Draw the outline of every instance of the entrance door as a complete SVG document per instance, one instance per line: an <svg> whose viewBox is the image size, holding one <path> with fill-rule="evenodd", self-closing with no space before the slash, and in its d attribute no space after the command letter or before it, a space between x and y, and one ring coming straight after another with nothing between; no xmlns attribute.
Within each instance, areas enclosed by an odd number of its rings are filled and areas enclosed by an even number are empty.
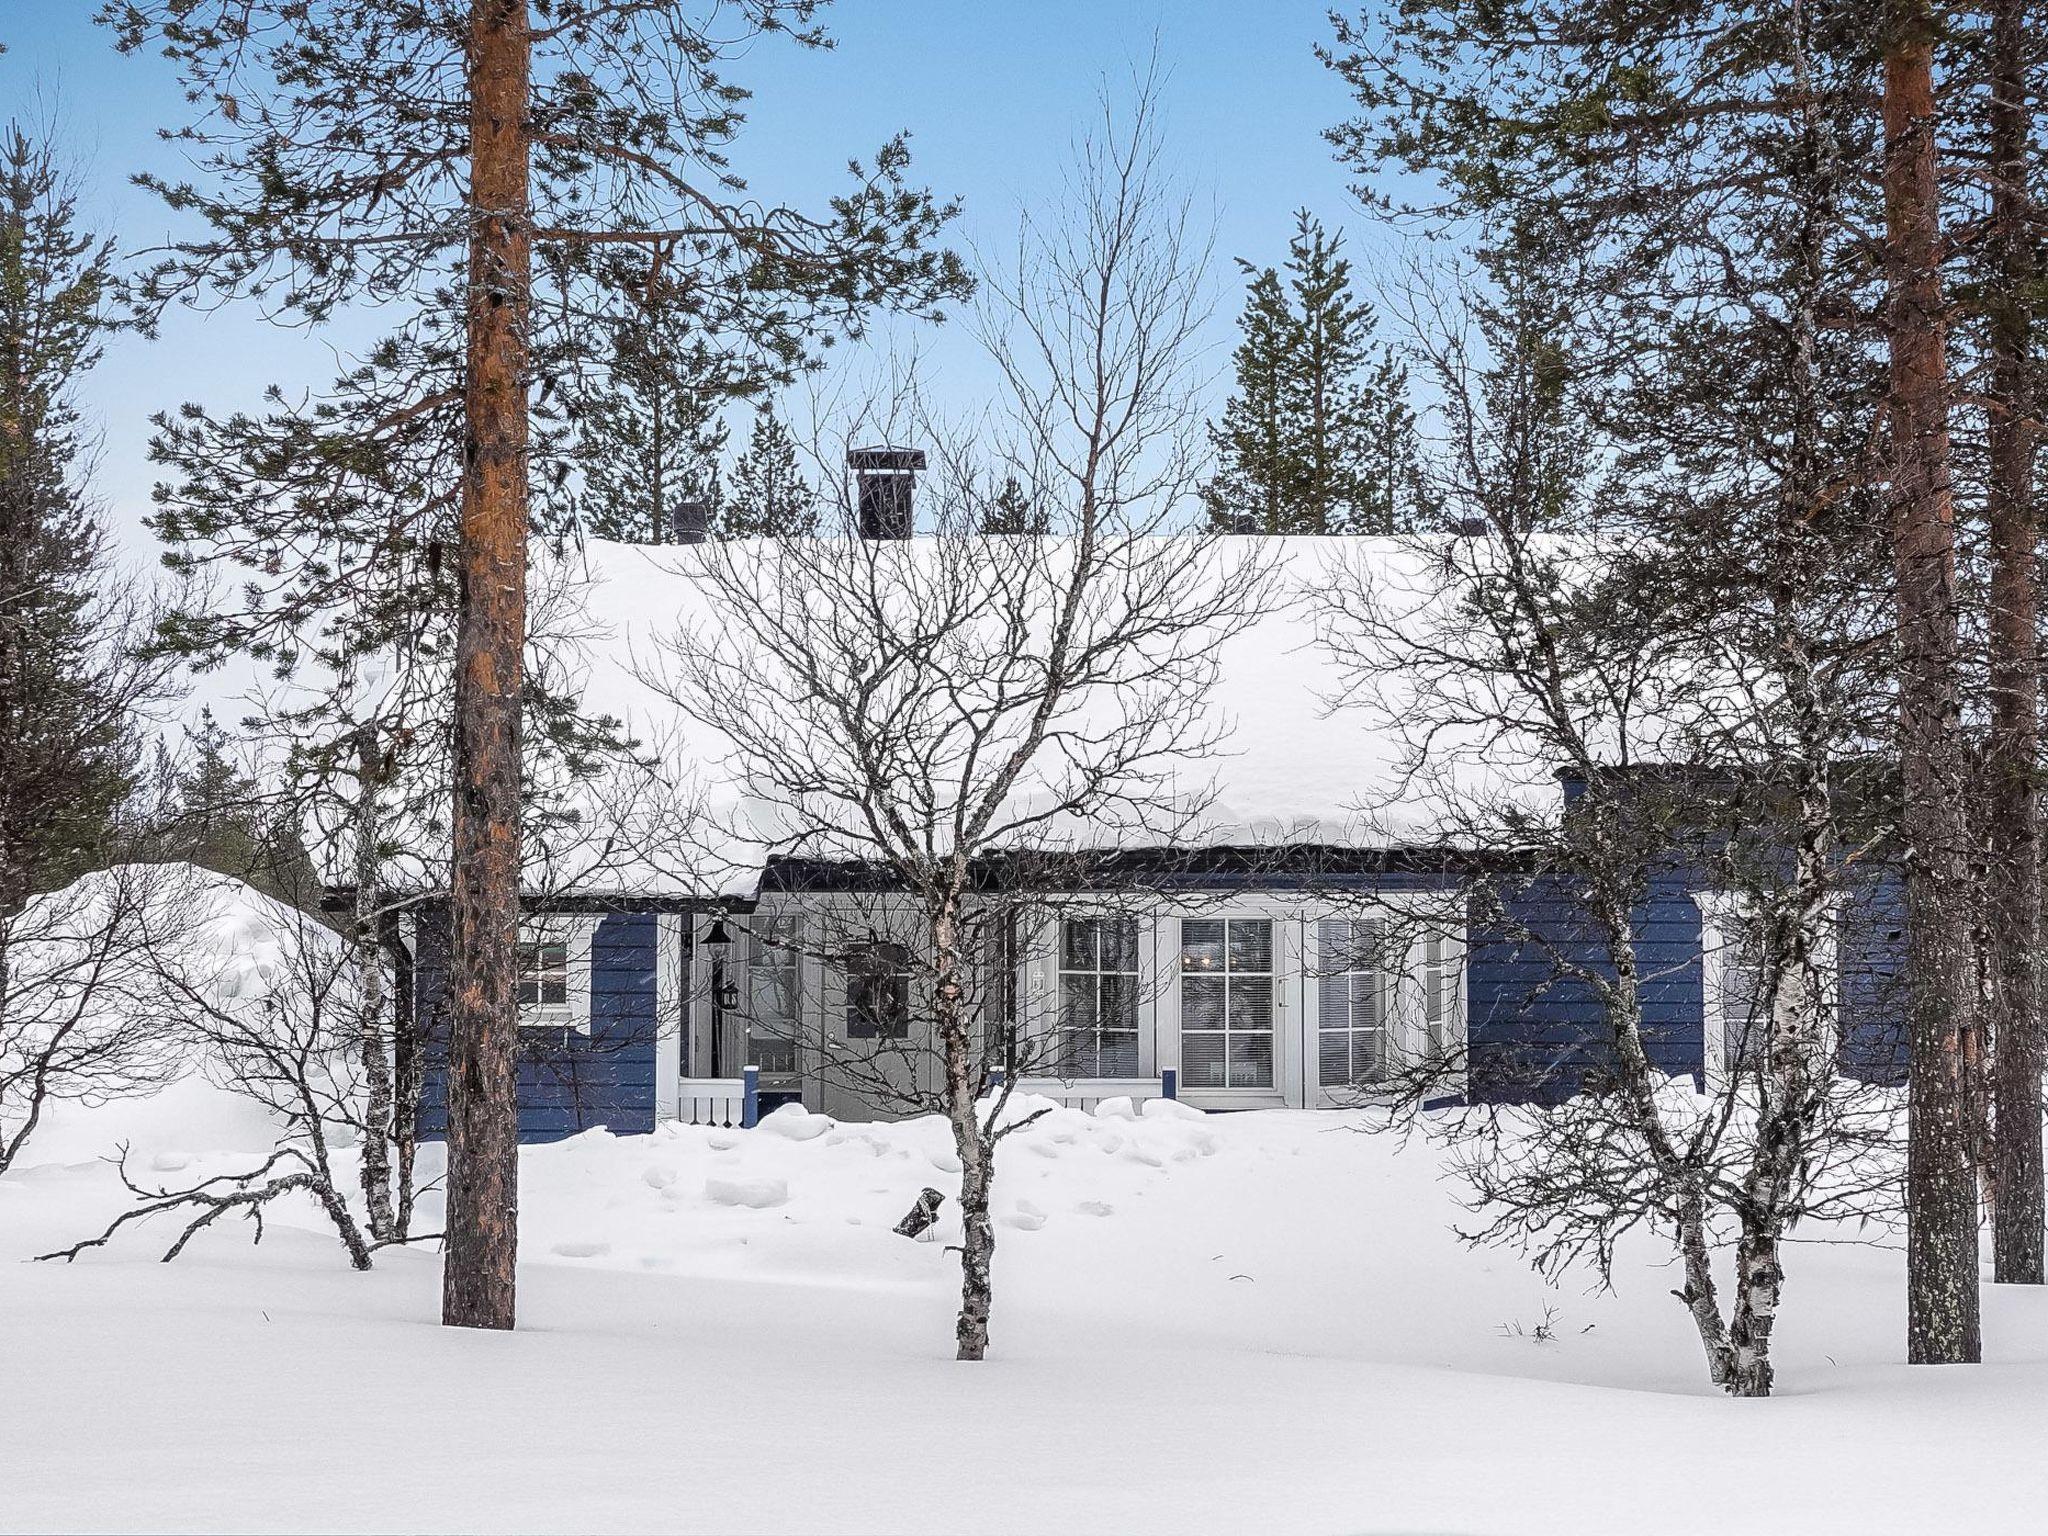
<svg viewBox="0 0 2048 1536"><path fill-rule="evenodd" d="M821 1096L824 1112L840 1119L896 1118L915 1111L911 1092L922 1079L922 1059L931 1042L913 1023L913 979L908 951L900 944L878 940L854 945L838 957L836 984L825 988L824 1053Z"/></svg>

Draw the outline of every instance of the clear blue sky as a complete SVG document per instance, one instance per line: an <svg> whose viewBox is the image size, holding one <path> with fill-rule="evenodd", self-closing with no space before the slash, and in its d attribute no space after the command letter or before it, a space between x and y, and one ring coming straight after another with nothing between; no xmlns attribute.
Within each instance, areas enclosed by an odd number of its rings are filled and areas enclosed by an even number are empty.
<svg viewBox="0 0 2048 1536"><path fill-rule="evenodd" d="M757 92L734 162L762 197L812 203L839 184L847 156L865 155L897 129L910 129L918 179L966 202L963 237L1000 241L1023 207L1054 190L1069 139L1084 123L1104 74L1122 79L1157 44L1169 77L1165 97L1169 153L1177 169L1216 213L1218 309L1212 339L1228 349L1238 285L1228 258L1278 259L1294 209L1305 205L1346 230L1363 265L1391 246L1353 201L1320 133L1347 113L1346 93L1311 51L1328 33L1325 0L841 0L825 13L840 46L809 53L770 38L727 74ZM87 184L86 212L132 247L148 244L168 228L153 202L124 184L135 169L177 167L153 130L183 120L176 85L161 60L117 57L89 19L96 0L0 0L0 105L38 119L53 108ZM191 398L219 408L255 404L265 384L321 384L334 372L333 344L303 333L267 328L248 315L175 316L157 343L119 339L85 398L104 436L100 484L113 520L138 552L152 471L145 458L148 413ZM956 327L919 342L943 391L970 395L986 385Z"/></svg>

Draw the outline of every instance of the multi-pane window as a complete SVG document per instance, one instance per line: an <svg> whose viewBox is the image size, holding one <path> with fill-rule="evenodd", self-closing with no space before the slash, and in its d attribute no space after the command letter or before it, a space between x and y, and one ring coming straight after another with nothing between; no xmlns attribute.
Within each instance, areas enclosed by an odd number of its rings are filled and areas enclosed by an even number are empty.
<svg viewBox="0 0 2048 1536"><path fill-rule="evenodd" d="M1385 933L1379 922L1326 919L1318 922L1318 997L1317 1020L1318 1082L1327 1089L1380 1082L1385 1076L1387 1059L1386 1034L1388 982L1383 963Z"/></svg>
<svg viewBox="0 0 2048 1536"><path fill-rule="evenodd" d="M1457 1011L1461 967L1455 944L1443 935L1431 933L1422 940L1422 970L1424 1045L1428 1060L1433 1063L1444 1062L1452 1049L1452 1027Z"/></svg>
<svg viewBox="0 0 2048 1536"><path fill-rule="evenodd" d="M909 953L901 944L873 942L849 953L846 960L847 997L846 1012L846 1034L849 1039L903 1039L908 1037L910 984Z"/></svg>
<svg viewBox="0 0 2048 1536"><path fill-rule="evenodd" d="M565 1025L571 1022L568 943L556 935L523 934L517 946L517 995L522 1025Z"/></svg>
<svg viewBox="0 0 2048 1536"><path fill-rule="evenodd" d="M1190 1088L1271 1088L1274 1081L1274 925L1270 919L1232 918L1182 921L1180 984L1183 1083Z"/></svg>
<svg viewBox="0 0 2048 1536"><path fill-rule="evenodd" d="M1138 923L1132 916L1066 918L1061 925L1059 988L1060 1005L1057 1071L1066 1077L1131 1077L1139 1071L1138 994Z"/></svg>
<svg viewBox="0 0 2048 1536"><path fill-rule="evenodd" d="M766 1074L793 1074L798 1070L797 1043L800 1027L800 995L802 923L798 916L756 916L747 934L749 1001L747 1024L750 1062Z"/></svg>

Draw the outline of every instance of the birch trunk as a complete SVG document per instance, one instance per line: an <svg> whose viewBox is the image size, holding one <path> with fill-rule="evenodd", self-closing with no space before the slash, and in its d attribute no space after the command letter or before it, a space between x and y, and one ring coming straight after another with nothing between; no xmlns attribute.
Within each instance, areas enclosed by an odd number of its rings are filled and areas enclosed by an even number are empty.
<svg viewBox="0 0 2048 1536"><path fill-rule="evenodd" d="M976 1100L977 1064L964 1003L958 898L950 896L940 904L931 926L934 943L935 1023L942 1043L946 1109L961 1167L960 1202L963 1226L961 1253L961 1301L956 1327L956 1359L982 1361L988 1348L995 1238L990 1210L994 1147L979 1122Z"/></svg>
<svg viewBox="0 0 2048 1536"><path fill-rule="evenodd" d="M520 709L524 636L527 517L527 365L531 262L529 83L531 43L527 0L473 0L469 46L471 178L465 397L465 456L458 562L460 588L455 687L455 788L449 1065L449 1161L443 1323L502 1330L514 1326L517 1205L516 1001L515 973L520 845Z"/></svg>
<svg viewBox="0 0 2048 1536"><path fill-rule="evenodd" d="M1907 895L1906 1013L1909 1055L1908 1218L1908 1359L1914 1363L1975 1362L1980 1355L1976 1188L1968 1138L1965 1065L1966 951L1957 910L1964 842L1956 669L1957 625L1944 302L1938 259L1940 193L1936 147L1933 63L1936 26L1927 0L1892 0L1883 84L1886 302L1889 339L1890 520L1897 596L1899 730Z"/></svg>
<svg viewBox="0 0 2048 1536"><path fill-rule="evenodd" d="M1727 1389L1731 1371L1731 1349L1714 1276L1706 1194L1697 1173L1685 1167L1667 1135L1657 1100L1659 1075L1648 1054L1641 1027L1640 973L1635 949L1632 916L1623 898L1611 896L1600 909L1614 981L1607 1008L1613 1027L1617 1084L1648 1154L1673 1192L1671 1210L1684 1285L1673 1294L1686 1306L1701 1341L1712 1382Z"/></svg>
<svg viewBox="0 0 2048 1536"><path fill-rule="evenodd" d="M417 1129L422 1085L420 1026L418 1022L411 956L394 940L388 912L384 919L383 943L394 963L392 1064L393 1068L392 1144L394 1167L394 1231L399 1242L409 1239L416 1194Z"/></svg>
<svg viewBox="0 0 2048 1536"><path fill-rule="evenodd" d="M356 729L356 803L353 809L354 917L351 933L351 953L358 983L358 1054L365 1090L360 1177L371 1235L379 1241L391 1241L397 1236L392 1187L391 1142L393 1111L393 1077L390 1050L390 1001L386 993L382 931L378 794L381 785L379 732L374 722L363 722Z"/></svg>

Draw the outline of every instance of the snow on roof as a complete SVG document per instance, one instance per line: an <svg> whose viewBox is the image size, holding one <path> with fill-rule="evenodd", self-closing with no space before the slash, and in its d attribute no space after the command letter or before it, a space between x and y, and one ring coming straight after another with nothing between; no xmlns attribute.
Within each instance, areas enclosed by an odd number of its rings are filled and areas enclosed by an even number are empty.
<svg viewBox="0 0 2048 1536"><path fill-rule="evenodd" d="M1324 537L1221 539L1223 557L1271 561L1271 598L1254 621L1221 644L1217 681L1202 704L1221 736L1218 752L1190 766L1175 792L1208 802L1188 846L1319 844L1367 849L1435 840L1441 809L1427 787L1402 776L1412 705L1393 676L1380 676L1333 708L1348 679L1318 635L1316 596L1359 572L1418 615L1441 606L1445 585L1443 551L1409 540ZM772 542L737 545L648 547L591 542L569 556L585 619L580 643L585 709L615 715L693 790L700 815L687 849L673 843L659 858L594 866L557 883L583 891L657 895L750 895L771 853L833 853L794 845L774 808L749 799L745 771L729 743L691 719L647 680L660 671L663 644L680 631L717 633L716 593L704 570L707 558L771 562ZM1485 765L1501 785L1524 793L1555 794L1548 763L1526 760ZM1133 847L1134 830L1111 831L1063 822L1047 832L1059 847ZM918 539L899 546L903 559L929 562L936 540Z"/></svg>

